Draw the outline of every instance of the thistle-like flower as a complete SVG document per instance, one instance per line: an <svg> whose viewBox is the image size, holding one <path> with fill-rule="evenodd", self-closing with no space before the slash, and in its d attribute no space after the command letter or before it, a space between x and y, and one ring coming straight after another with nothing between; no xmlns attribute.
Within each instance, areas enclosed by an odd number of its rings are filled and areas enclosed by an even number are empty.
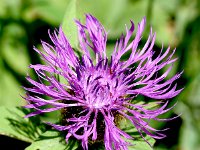
<svg viewBox="0 0 200 150"><path fill-rule="evenodd" d="M106 52L107 32L98 20L89 13L86 17L86 23L82 24L76 19L76 24L78 28L80 48L82 53L80 57L75 53L61 28L56 32L49 34L54 45L51 45L42 41L43 51L35 49L46 63L45 65L40 64L30 65L38 75L40 81L35 81L28 76L27 79L34 87L25 89L33 94L27 94L25 100L29 103L24 107L36 110L25 117L30 117L44 113L61 110L62 116L61 124L46 123L61 131L66 131L66 142L71 137L81 140L83 149L88 149L88 145L89 141L104 141L105 145L105 149L110 150L115 149L117 150L122 149L126 150L129 144L126 139L132 139L134 138L122 130L118 124L120 118L124 118L130 121L133 126L144 139L143 134L144 133L156 139L164 138L166 136L149 125L149 120L166 120L158 118L158 116L172 109L167 107L167 99L172 98L181 92L182 89L177 90L174 81L180 77L181 73L178 73L168 80L165 80L171 69L176 59L172 58L175 50L171 51L169 46L166 51L161 50L158 55L155 55L155 51L153 50L156 34L151 31L147 40L142 49L138 48L145 25L146 20L144 17L138 25L137 31L134 39L130 40L133 34L134 28L134 24L131 20L131 25L130 29L126 28L126 35L121 37L117 42L111 55L108 59ZM146 105L137 103L137 96L140 95L156 100L159 106L155 109L149 109ZM125 53L131 54L127 60L122 59ZM168 65L170 67L162 74L160 70ZM67 82L60 82L56 76L62 77ZM44 95L49 98L44 100Z"/></svg>

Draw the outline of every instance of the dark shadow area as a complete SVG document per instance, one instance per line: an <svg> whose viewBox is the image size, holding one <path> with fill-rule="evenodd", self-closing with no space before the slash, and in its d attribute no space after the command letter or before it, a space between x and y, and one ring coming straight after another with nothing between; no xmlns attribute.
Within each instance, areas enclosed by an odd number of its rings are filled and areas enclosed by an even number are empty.
<svg viewBox="0 0 200 150"><path fill-rule="evenodd" d="M20 140L19 140L12 138L6 136L0 135L0 145L2 150L4 149L7 150L23 150L31 144Z"/></svg>
<svg viewBox="0 0 200 150"><path fill-rule="evenodd" d="M199 42L200 36L200 16L198 17L187 25L182 41L178 47L176 48L178 49L177 53L179 57L179 60L178 71L180 71L184 70L185 67L189 65L186 64L190 63L190 60L187 59L191 58L191 54L194 53L199 56L199 54L200 54L198 49L200 46ZM198 69L199 71L199 65L197 69L196 66L191 65L191 68L193 68L193 74L191 74L192 76L187 76L187 72L183 74L182 78L181 76L181 81L179 82L183 83L181 84L187 86L191 81L192 79L193 81L193 76L196 75L195 73ZM190 46L195 46L196 49L192 49L194 48ZM177 84L180 85L180 83Z"/></svg>
<svg viewBox="0 0 200 150"><path fill-rule="evenodd" d="M167 136L167 137L163 139L156 140L156 144L155 142L154 147L161 146L161 147L163 146L167 148L168 149L172 149L174 145L177 145L179 141L178 142L179 138L180 128L182 124L183 121L182 120L179 116L178 118L172 120L168 122L166 122L165 126L162 128L166 129L164 128L169 128L169 130L168 130L161 132ZM176 117L174 116L178 116L174 114L171 118Z"/></svg>

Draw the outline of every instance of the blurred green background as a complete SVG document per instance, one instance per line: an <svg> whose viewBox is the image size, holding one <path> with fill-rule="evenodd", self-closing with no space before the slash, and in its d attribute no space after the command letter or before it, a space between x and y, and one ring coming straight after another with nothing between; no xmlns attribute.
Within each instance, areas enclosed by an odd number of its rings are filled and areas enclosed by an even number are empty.
<svg viewBox="0 0 200 150"><path fill-rule="evenodd" d="M184 91L171 101L178 101L176 107L166 116L171 117L177 114L182 114L180 118L169 122L161 123L152 123L159 128L170 127L171 129L166 132L168 137L162 140L158 140L155 145L155 149L160 150L170 149L175 150L200 150L200 62L200 0L108 0L77 0L76 6L77 16L70 16L79 18L79 14L90 13L99 19L109 33L107 49L110 54L115 44L116 39L119 39L120 35L125 32L125 24L130 25L130 19L137 24L145 15L147 19L147 25L142 42L146 40L147 35L151 25L153 30L157 35L155 49L159 51L163 42L165 50L169 44L173 50L176 46L177 50L175 56L179 58L175 64L170 76L174 75L177 72L184 70L182 77L178 80L179 88L185 87ZM21 86L29 86L24 77L29 73L34 77L34 73L28 68L29 64L41 63L41 60L33 49L33 46L40 48L40 40L50 42L48 35L48 30L52 31L60 25L70 14L66 13L70 6L68 0L0 0L0 106L20 106L25 104L24 100L19 96L25 93Z"/></svg>

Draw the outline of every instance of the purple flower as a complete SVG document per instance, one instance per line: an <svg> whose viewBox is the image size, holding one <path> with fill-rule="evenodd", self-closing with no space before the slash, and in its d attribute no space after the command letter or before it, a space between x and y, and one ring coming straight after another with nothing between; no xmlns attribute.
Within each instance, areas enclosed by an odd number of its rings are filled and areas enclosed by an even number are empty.
<svg viewBox="0 0 200 150"><path fill-rule="evenodd" d="M134 30L134 25L132 21L130 29L126 28L126 35L121 37L116 43L114 50L109 58L106 53L107 34L104 28L97 19L90 15L86 15L86 21L85 25L76 20L76 24L78 28L80 47L82 53L79 58L75 53L61 28L58 33L50 34L53 45L49 45L48 43L42 42L43 52L35 48L47 65L38 64L29 66L33 68L39 77L39 81L35 81L28 76L27 79L33 86L32 88L25 88L29 93L24 99L29 103L24 107L36 110L25 117L30 117L44 113L61 110L62 118L60 125L50 123L46 123L61 131L66 131L66 142L71 136L82 141L82 147L88 150L88 141L104 141L106 150L118 149L122 149L126 150L129 143L126 139L133 139L133 137L120 129L119 126L120 118L125 118L130 121L145 141L144 133L156 139L164 138L166 136L149 125L149 120L170 120L168 119L160 119L158 116L172 109L167 107L168 101L162 101L172 98L181 92L182 89L177 90L174 81L180 77L181 73L178 73L168 80L164 80L169 73L173 63L177 60L172 58L175 50L171 51L169 46L165 52L161 49L158 55L155 55L155 51L153 50L156 34L152 34L152 29L143 48L138 48L146 22L145 17L138 25L136 35L134 39L130 40ZM137 96L140 95L157 100L158 107L155 109L148 109L148 105L138 104ZM131 54L126 61L121 60L125 53ZM66 82L59 82L56 76L62 77ZM167 70L162 74L160 70L169 65ZM44 100L44 95L49 98ZM95 59L91 56L94 55Z"/></svg>

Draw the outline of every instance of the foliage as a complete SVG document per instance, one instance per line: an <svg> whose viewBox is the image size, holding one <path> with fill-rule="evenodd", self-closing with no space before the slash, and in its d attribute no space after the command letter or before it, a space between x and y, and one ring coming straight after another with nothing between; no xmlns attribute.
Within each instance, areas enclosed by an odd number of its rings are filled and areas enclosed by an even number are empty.
<svg viewBox="0 0 200 150"><path fill-rule="evenodd" d="M125 28L124 24L128 23L131 18L136 23L141 20L143 16L147 16L148 27L146 33L148 33L151 25L153 27L153 31L157 33L157 37L155 50L160 50L163 42L165 48L170 44L172 48L177 47L176 55L178 59L170 76L184 69L184 73L178 84L185 87L184 91L175 99L171 101L170 106L175 101L179 101L172 113L167 115L172 117L175 114L182 114L178 126L169 122L164 123L152 122L153 125L160 128L171 127L166 133L170 137L162 140L157 140L154 147L156 149L182 149L187 150L199 148L200 134L200 121L199 117L200 109L200 85L200 46L199 42L200 36L200 0L170 0L166 1L154 0L100 0L29 0L0 0L0 98L0 134L8 136L24 141L33 143L26 149L28 150L40 148L43 149L53 148L55 146L65 150L67 145L63 145L58 133L51 131L40 121L49 119L57 121L57 115L45 116L37 118L24 119L23 117L29 110L16 106L23 106L25 103L19 95L24 95L24 91L21 85L26 86L30 85L24 80L27 73L34 77L35 73L28 69L29 64L42 63L38 56L33 50L33 45L40 49L40 40L47 41L51 41L48 37L48 29L53 33L53 29L61 24L72 45L75 50L79 50L77 36L77 30L73 20L76 19L84 20L84 13L90 13L99 19L109 32L108 43L108 55L112 50L116 41L123 32ZM145 146L150 149L149 145L140 140L132 142L137 146L129 149L144 149ZM77 146L78 144L72 141L72 145ZM148 37L144 36L141 43ZM150 144L155 142L150 138ZM174 143L169 142L171 137ZM50 142L51 144L45 144Z"/></svg>

